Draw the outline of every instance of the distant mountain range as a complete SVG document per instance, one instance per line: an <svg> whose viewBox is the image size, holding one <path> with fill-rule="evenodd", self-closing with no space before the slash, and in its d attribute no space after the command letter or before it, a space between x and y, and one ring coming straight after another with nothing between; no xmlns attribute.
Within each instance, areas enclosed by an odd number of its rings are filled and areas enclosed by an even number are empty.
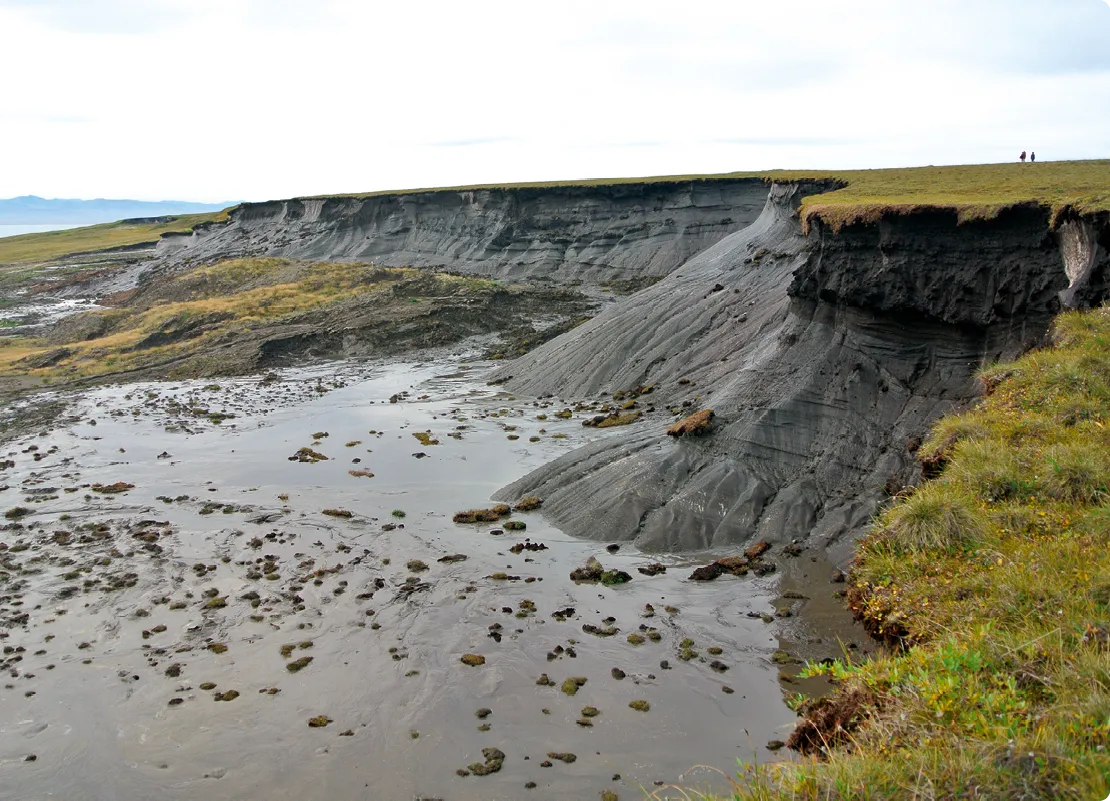
<svg viewBox="0 0 1110 801"><path fill-rule="evenodd" d="M20 225L41 224L94 224L132 218L211 212L227 208L236 202L210 204L179 201L146 201L103 199L86 200L72 199L46 199L31 195L0 200L0 224Z"/></svg>

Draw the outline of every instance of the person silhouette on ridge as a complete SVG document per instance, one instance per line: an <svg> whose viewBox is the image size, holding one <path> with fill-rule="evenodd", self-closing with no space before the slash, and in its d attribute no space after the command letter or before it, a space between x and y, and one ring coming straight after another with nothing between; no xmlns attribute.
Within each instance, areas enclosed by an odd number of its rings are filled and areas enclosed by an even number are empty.
<svg viewBox="0 0 1110 801"><path fill-rule="evenodd" d="M1024 163L1026 159L1026 151L1023 150L1020 155L1019 158L1022 163Z"/></svg>
<svg viewBox="0 0 1110 801"><path fill-rule="evenodd" d="M1035 152L1030 151L1030 163L1034 163L1036 159Z"/></svg>

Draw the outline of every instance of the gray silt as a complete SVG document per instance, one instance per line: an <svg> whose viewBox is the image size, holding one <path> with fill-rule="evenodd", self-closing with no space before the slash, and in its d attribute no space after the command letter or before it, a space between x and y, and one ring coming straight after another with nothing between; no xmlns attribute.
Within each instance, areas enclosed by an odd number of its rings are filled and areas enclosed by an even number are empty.
<svg viewBox="0 0 1110 801"><path fill-rule="evenodd" d="M672 441L658 420L641 422L548 464L497 493L499 499L537 493L545 498L544 511L570 534L604 540L634 540L642 549L675 551L721 548L760 538L779 543L809 536L836 543L832 557L847 558L847 541L839 536L864 527L887 495L883 488L913 482L918 475L912 444L936 417L976 396L974 372L984 361L1014 354L1043 336L1067 281L1058 252L1041 247L1048 220L1001 219L974 231L947 223L944 236L930 231L923 246L911 220L852 239L816 231L804 238L796 213L804 187L774 187L761 217L749 228L724 238L658 283L498 371L510 392L575 397L654 383L653 402L670 406L698 396L691 408L714 408L718 422L711 436ZM948 253L951 265L922 258L931 248ZM828 288L830 275L848 302Z"/></svg>

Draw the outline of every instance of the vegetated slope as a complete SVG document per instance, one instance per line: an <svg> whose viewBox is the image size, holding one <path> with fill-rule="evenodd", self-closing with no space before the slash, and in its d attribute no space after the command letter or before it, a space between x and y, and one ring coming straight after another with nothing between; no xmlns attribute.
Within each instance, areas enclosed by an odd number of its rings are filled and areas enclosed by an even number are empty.
<svg viewBox="0 0 1110 801"><path fill-rule="evenodd" d="M226 211L122 221L66 230L29 234L0 238L0 271L6 266L48 261L76 253L100 251L157 242L165 233L191 232L196 226L226 219Z"/></svg>
<svg viewBox="0 0 1110 801"><path fill-rule="evenodd" d="M563 281L588 280L601 283L662 276L694 254L757 218L769 187L760 179L749 178L741 180L629 183L596 186L562 185L540 188L443 190L377 194L364 197L309 198L245 204L232 211L228 225L206 227L189 236L164 238L161 248L169 264L245 256L273 256L317 260L364 260L384 266L426 266L503 278L538 278Z"/></svg>
<svg viewBox="0 0 1110 801"><path fill-rule="evenodd" d="M585 324L501 369L495 377L516 393L573 396L653 384L671 406L714 409L717 419L712 435L674 441L645 424L565 456L508 487L501 495L541 494L546 513L571 534L608 539L634 539L643 548L685 550L734 544L758 537L778 542L815 534L829 539L864 526L887 494L916 478L913 451L931 420L977 393L972 376L981 363L1016 354L1041 339L1065 290L1095 301L1104 295L1110 268L1110 231L1103 220L1077 220L1071 225L1093 241L1083 270L1066 270L1048 208L1021 206L959 224L957 210L926 210L832 229L817 221L806 239L795 209L804 188L777 187L758 222L693 258L661 282L626 299ZM1083 274L1073 286L1068 273Z"/></svg>
<svg viewBox="0 0 1110 801"><path fill-rule="evenodd" d="M541 341L544 335L533 324L582 315L592 305L573 290L508 286L492 280L357 263L309 263L280 259L235 259L149 280L114 308L74 315L57 323L45 338L0 339L0 376L29 376L53 381L83 379L91 376L182 377L239 374L311 358L390 355L413 349L447 345L471 335L500 332Z"/></svg>
<svg viewBox="0 0 1110 801"><path fill-rule="evenodd" d="M841 684L834 697L802 706L807 715L790 744L829 757L827 762L803 762L738 788L739 798L827 798L964 797L971 787L988 798L1102 799L1110 790L1110 464L1110 309L1066 314L1056 321L1054 346L981 373L989 395L970 411L941 420L918 454L935 478L898 498L861 542L848 582L850 606L873 635L912 647L857 665L810 666L808 672L829 674Z"/></svg>

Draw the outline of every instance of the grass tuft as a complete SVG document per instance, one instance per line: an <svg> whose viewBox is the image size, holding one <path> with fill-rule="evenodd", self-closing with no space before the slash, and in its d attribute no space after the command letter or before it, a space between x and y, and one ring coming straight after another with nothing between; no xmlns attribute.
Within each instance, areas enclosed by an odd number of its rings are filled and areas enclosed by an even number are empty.
<svg viewBox="0 0 1110 801"><path fill-rule="evenodd" d="M959 551L981 538L981 526L973 511L960 496L945 485L925 488L895 506L886 517L878 534L872 542L897 554L918 553L930 550L944 551L949 553Z"/></svg>

